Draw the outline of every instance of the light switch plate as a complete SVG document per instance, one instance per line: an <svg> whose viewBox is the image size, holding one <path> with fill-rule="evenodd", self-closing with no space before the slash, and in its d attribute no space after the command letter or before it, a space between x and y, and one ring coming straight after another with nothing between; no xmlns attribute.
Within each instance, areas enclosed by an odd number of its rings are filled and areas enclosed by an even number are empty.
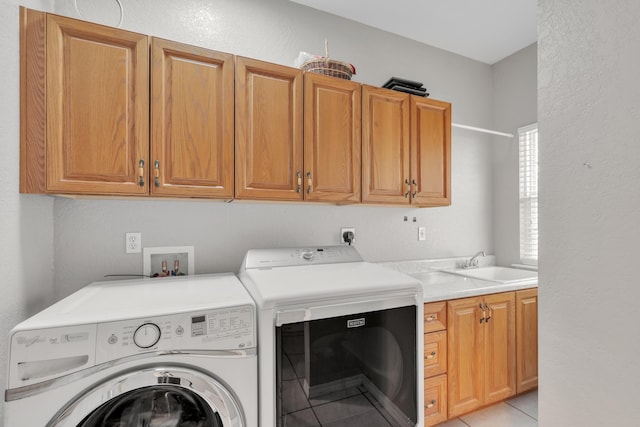
<svg viewBox="0 0 640 427"><path fill-rule="evenodd" d="M425 241L426 239L426 230L424 226L420 226L419 228L418 226L418 240L421 241Z"/></svg>

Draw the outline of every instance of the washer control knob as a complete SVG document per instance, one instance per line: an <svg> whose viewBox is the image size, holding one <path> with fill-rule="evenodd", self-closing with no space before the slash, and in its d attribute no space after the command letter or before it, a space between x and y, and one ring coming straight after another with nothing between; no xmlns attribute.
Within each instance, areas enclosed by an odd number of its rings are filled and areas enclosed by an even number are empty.
<svg viewBox="0 0 640 427"><path fill-rule="evenodd" d="M309 252L307 251L302 253L302 258L305 260L310 261L314 259L314 255L313 252Z"/></svg>
<svg viewBox="0 0 640 427"><path fill-rule="evenodd" d="M156 324L152 323L145 323L138 327L135 331L133 335L133 340L136 346L143 348L149 348L154 346L159 340L161 336L161 330Z"/></svg>

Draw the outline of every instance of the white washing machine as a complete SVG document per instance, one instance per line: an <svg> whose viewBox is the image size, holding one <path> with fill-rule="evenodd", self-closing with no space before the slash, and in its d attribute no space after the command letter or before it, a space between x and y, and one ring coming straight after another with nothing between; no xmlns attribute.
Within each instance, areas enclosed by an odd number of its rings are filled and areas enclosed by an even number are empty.
<svg viewBox="0 0 640 427"><path fill-rule="evenodd" d="M139 427L146 426L257 427L257 362L254 302L234 274L220 274L156 279L97 282L89 285L15 327L11 332L4 414L4 427L47 426L55 427L70 426Z"/></svg>
<svg viewBox="0 0 640 427"><path fill-rule="evenodd" d="M424 425L423 344L423 309L422 286L416 279L384 267L364 261L353 246L330 246L325 247L249 250L238 275L256 302L258 313L260 427L317 427L339 425L376 427L403 427Z"/></svg>

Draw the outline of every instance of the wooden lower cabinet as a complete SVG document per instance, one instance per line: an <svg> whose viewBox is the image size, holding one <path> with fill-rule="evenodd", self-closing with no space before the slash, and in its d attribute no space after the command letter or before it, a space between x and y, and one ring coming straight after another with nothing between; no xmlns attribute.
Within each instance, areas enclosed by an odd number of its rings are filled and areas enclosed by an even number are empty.
<svg viewBox="0 0 640 427"><path fill-rule="evenodd" d="M447 329L447 301L440 301L442 302L429 303L424 305L424 333L433 332Z"/></svg>
<svg viewBox="0 0 640 427"><path fill-rule="evenodd" d="M424 421L425 427L436 425L447 420L448 413L447 408L447 318L446 313L447 301L429 303L424 305Z"/></svg>
<svg viewBox="0 0 640 427"><path fill-rule="evenodd" d="M465 298L448 302L447 330L448 340L448 362L447 366L448 386L448 414L450 418L466 413L488 404L502 400L515 394L516 390L515 303L515 291L478 297Z"/></svg>
<svg viewBox="0 0 640 427"><path fill-rule="evenodd" d="M514 395L537 387L537 288L424 304L424 426L433 426L477 409L506 399Z"/></svg>
<svg viewBox="0 0 640 427"><path fill-rule="evenodd" d="M427 334L424 335L424 377L427 378L446 373L447 369L447 332L444 330Z"/></svg>
<svg viewBox="0 0 640 427"><path fill-rule="evenodd" d="M481 313L478 307L483 303L482 297L473 297L448 302L448 313L447 320L449 325L448 338L448 409L449 417L453 417L470 411L481 406L483 399L484 357L484 323L480 323Z"/></svg>
<svg viewBox="0 0 640 427"><path fill-rule="evenodd" d="M516 323L517 345L517 394L537 387L538 383L538 306L538 290L535 288L516 292Z"/></svg>
<svg viewBox="0 0 640 427"><path fill-rule="evenodd" d="M516 348L515 311L515 292L508 292L485 296L485 307L488 306L487 315L491 317L485 322L485 404L494 403L512 396L516 393Z"/></svg>
<svg viewBox="0 0 640 427"><path fill-rule="evenodd" d="M447 374L442 375L426 379L424 385L424 426L427 427L441 423L447 420Z"/></svg>

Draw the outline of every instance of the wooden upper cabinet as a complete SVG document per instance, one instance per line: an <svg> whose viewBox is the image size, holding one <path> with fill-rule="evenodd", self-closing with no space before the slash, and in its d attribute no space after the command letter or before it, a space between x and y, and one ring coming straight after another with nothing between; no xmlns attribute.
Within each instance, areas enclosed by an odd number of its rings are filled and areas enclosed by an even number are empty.
<svg viewBox="0 0 640 427"><path fill-rule="evenodd" d="M374 203L410 204L410 108L409 95L400 92L364 85L362 89L362 202Z"/></svg>
<svg viewBox="0 0 640 427"><path fill-rule="evenodd" d="M304 157L305 191L304 198L308 200L352 203L361 201L361 85L355 82L305 72L304 79Z"/></svg>
<svg viewBox="0 0 640 427"><path fill-rule="evenodd" d="M362 117L363 137L363 203L409 204L419 206L445 206L451 204L451 104L444 102L374 87L363 86L363 113Z"/></svg>
<svg viewBox="0 0 640 427"><path fill-rule="evenodd" d="M127 31L20 7L20 130L20 192L25 193L78 194L113 196L135 195L293 201L304 200L345 204L358 202L418 206L442 206L450 204L451 157L450 140L451 105L441 102L317 74L305 73L298 69L196 47Z"/></svg>
<svg viewBox="0 0 640 427"><path fill-rule="evenodd" d="M516 291L517 364L517 392L519 393L537 387L538 381L538 288Z"/></svg>
<svg viewBox="0 0 640 427"><path fill-rule="evenodd" d="M236 115L235 170L236 177L235 198L243 199L303 200L303 185L307 184L303 176L303 103L302 92L303 76L301 70L241 57L236 57Z"/></svg>
<svg viewBox="0 0 640 427"><path fill-rule="evenodd" d="M153 38L151 44L152 67L151 72L151 117L152 129L151 152L151 194L158 195L194 197L233 198L234 186L234 60L232 55L161 39Z"/></svg>
<svg viewBox="0 0 640 427"><path fill-rule="evenodd" d="M148 194L149 106L149 51L148 36L54 15L46 15L46 92L42 92L46 100L46 191L55 193L118 194Z"/></svg>
<svg viewBox="0 0 640 427"><path fill-rule="evenodd" d="M444 102L411 95L411 191L412 203L421 206L446 206L451 204L451 104Z"/></svg>

